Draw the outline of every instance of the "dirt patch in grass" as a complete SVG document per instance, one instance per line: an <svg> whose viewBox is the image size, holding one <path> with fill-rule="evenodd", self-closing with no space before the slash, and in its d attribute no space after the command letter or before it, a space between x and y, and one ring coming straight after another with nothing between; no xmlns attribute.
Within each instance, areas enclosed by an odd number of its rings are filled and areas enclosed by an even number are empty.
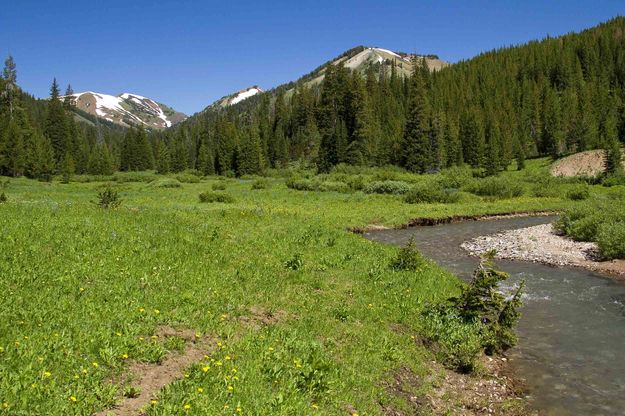
<svg viewBox="0 0 625 416"><path fill-rule="evenodd" d="M240 316L238 319L243 326L248 328L257 330L264 326L276 324L285 318L287 314L285 310L270 311L258 306L253 306L249 308L250 316Z"/></svg>
<svg viewBox="0 0 625 416"><path fill-rule="evenodd" d="M593 177L605 172L605 150L590 150L571 155L558 160L552 164L551 173L554 176L562 176L566 177L579 176L588 176Z"/></svg>
<svg viewBox="0 0 625 416"><path fill-rule="evenodd" d="M158 328L155 335L166 338L177 337L184 339L186 343L184 351L179 353L173 353L159 364L135 362L131 363L124 372L125 382L131 381L136 393L133 397L124 397L115 408L102 411L96 414L96 416L114 415L119 416L135 416L141 414L142 409L150 403L151 399L155 398L160 390L177 379L182 378L184 370L200 360L214 349L215 341L212 337L197 337L193 331L187 330L177 330L171 327L165 326Z"/></svg>
<svg viewBox="0 0 625 416"><path fill-rule="evenodd" d="M493 415L519 416L536 414L527 407L524 397L524 389L522 385L509 376L508 360L504 357L485 357L481 359L483 370L479 375L460 374L446 368L436 361L431 362L429 375L421 377L407 368L401 368L396 370L385 387L393 396L403 399L407 406L408 410L401 410L388 406L383 406L384 414L390 416L401 416L414 414L457 415L470 416ZM433 386L424 391L422 386Z"/></svg>

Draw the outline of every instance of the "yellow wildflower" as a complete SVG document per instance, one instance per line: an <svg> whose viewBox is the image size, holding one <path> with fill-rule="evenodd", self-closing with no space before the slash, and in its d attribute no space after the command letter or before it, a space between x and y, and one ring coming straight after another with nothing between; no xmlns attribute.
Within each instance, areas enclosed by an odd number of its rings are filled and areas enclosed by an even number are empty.
<svg viewBox="0 0 625 416"><path fill-rule="evenodd" d="M154 309L154 313L158 315L159 313L160 315L160 310L156 309Z"/></svg>
<svg viewBox="0 0 625 416"><path fill-rule="evenodd" d="M202 371L206 373L211 368L208 366L204 366L202 369Z"/></svg>
<svg viewBox="0 0 625 416"><path fill-rule="evenodd" d="M150 403L153 405L155 405L159 402L156 400L152 399Z"/></svg>
<svg viewBox="0 0 625 416"><path fill-rule="evenodd" d="M128 354L124 353L122 356L122 359L127 359L129 358Z"/></svg>
<svg viewBox="0 0 625 416"><path fill-rule="evenodd" d="M78 399L74 396L70 396L69 400L73 402L76 402L77 400Z"/></svg>
<svg viewBox="0 0 625 416"><path fill-rule="evenodd" d="M203 391L203 388L200 387L197 389L198 393L203 393L204 389Z"/></svg>
<svg viewBox="0 0 625 416"><path fill-rule="evenodd" d="M233 386L230 385L226 388L230 391L233 391Z"/></svg>
<svg viewBox="0 0 625 416"><path fill-rule="evenodd" d="M185 410L187 410L191 409L191 406L188 404L186 404L183 406Z"/></svg>
<svg viewBox="0 0 625 416"><path fill-rule="evenodd" d="M236 412L241 413L242 411L243 410L239 407L237 407L236 410Z"/></svg>
<svg viewBox="0 0 625 416"><path fill-rule="evenodd" d="M100 365L96 362L93 362L92 365L94 368L98 368L99 366Z"/></svg>
<svg viewBox="0 0 625 416"><path fill-rule="evenodd" d="M231 358L228 354L226 357L225 355L225 359L226 361L231 360Z"/></svg>
<svg viewBox="0 0 625 416"><path fill-rule="evenodd" d="M47 378L51 377L51 373L48 371L44 371L43 376L45 377L43 378Z"/></svg>

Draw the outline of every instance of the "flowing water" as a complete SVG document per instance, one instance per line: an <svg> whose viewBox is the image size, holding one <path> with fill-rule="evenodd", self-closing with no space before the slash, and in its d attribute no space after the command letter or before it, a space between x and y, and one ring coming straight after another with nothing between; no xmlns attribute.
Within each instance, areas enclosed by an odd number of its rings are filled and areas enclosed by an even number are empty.
<svg viewBox="0 0 625 416"><path fill-rule="evenodd" d="M509 352L510 360L517 374L526 380L533 406L546 415L625 415L625 284L586 270L564 267L558 268L528 262L497 260L498 267L512 276L502 288L510 290L523 279L526 283L522 316L518 326L519 344ZM554 217L528 217L485 221L471 221L427 227L413 227L401 230L385 230L366 233L365 237L371 240L404 246L412 236L423 254L467 280L478 262L460 247L461 243L478 236L551 222Z"/></svg>

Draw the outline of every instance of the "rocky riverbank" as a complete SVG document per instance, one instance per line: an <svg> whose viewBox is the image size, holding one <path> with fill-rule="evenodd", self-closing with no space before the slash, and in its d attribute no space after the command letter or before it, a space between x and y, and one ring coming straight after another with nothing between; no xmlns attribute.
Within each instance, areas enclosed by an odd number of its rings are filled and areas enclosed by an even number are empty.
<svg viewBox="0 0 625 416"><path fill-rule="evenodd" d="M464 243L462 247L473 255L478 255L491 250L496 250L498 258L516 260L531 261L556 266L574 266L609 274L621 279L625 279L625 260L601 261L598 248L595 243L574 241L564 236L558 235L551 224L544 224L515 230L511 230L492 235L478 237Z"/></svg>

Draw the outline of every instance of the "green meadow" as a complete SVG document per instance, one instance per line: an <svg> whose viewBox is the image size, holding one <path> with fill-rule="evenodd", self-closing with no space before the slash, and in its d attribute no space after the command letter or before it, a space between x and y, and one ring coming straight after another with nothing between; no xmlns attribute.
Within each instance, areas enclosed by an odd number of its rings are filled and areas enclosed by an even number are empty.
<svg viewBox="0 0 625 416"><path fill-rule="evenodd" d="M433 353L416 341L422 329L422 309L458 293L462 282L430 261L413 271L395 270L389 266L400 249L367 241L349 229L374 225L397 226L416 218L564 209L586 203L573 196L583 187L591 200L622 197L622 186L604 187L577 180L548 179L546 159L529 160L527 170L503 172L494 184L469 177L461 171L421 176L393 169L347 169L318 177L304 170L278 172L267 178L167 177L147 173L121 174L111 177L76 177L68 184L12 178L5 188L7 199L0 208L0 415L88 415L111 407L125 395L132 395L132 382L118 382L132 362L158 363L186 347L184 338L158 336L160 327L194 331L197 337L212 340L205 358L187 368L177 380L162 390L144 411L149 415L211 414L302 415L358 414L379 415L386 407L410 412L411 403L386 388L396 372L406 368L424 381L432 371ZM452 200L437 203L438 196L416 194L416 203L405 202L410 189L438 187L445 194L457 194ZM122 202L115 210L98 207L98 193L108 186L120 196ZM405 387L415 396L424 398L437 382L429 381Z"/></svg>

